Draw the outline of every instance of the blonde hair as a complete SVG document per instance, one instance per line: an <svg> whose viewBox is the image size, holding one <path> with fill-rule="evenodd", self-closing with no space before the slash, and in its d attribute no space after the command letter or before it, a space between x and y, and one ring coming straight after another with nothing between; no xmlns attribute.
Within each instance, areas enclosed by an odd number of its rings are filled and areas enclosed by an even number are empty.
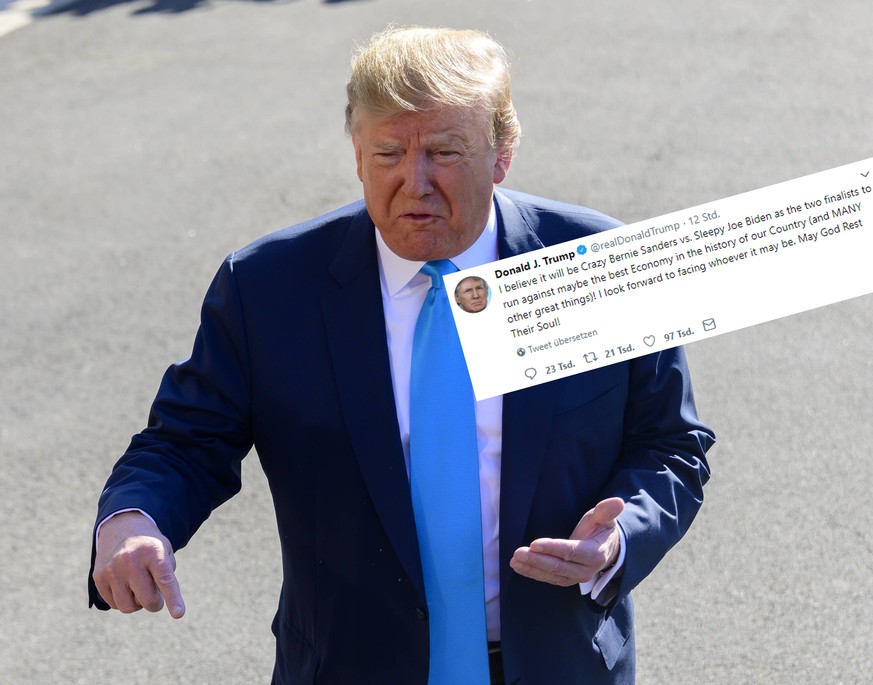
<svg viewBox="0 0 873 685"><path fill-rule="evenodd" d="M480 31L417 27L391 27L375 36L352 58L352 73L347 85L346 132L353 133L359 113L386 116L406 111L424 111L445 106L480 108L484 116L492 149L502 152L516 147L520 137L520 127L510 95L510 75L508 55L502 45Z"/></svg>

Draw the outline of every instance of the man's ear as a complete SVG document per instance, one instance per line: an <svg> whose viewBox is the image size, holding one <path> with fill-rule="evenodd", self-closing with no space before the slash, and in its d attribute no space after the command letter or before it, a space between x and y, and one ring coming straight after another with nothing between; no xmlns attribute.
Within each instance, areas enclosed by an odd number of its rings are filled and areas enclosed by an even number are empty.
<svg viewBox="0 0 873 685"><path fill-rule="evenodd" d="M356 169L357 175L360 181L363 182L362 163L362 151L360 142L358 138L353 134L351 135L352 141L354 147L356 164Z"/></svg>
<svg viewBox="0 0 873 685"><path fill-rule="evenodd" d="M496 152L498 153L495 161L493 177L493 181L496 185L500 183L506 178L512 160L513 152L511 148Z"/></svg>

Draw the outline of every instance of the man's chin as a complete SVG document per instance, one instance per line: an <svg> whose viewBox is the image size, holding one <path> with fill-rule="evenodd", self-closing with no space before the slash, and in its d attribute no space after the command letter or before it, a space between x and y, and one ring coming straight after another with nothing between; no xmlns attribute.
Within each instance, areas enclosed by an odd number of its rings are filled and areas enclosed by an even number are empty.
<svg viewBox="0 0 873 685"><path fill-rule="evenodd" d="M465 247L459 247L452 241L444 240L445 228L434 230L430 227L418 227L413 230L404 232L403 240L392 242L386 240L386 244L399 256L410 261L430 261L444 259L449 259L464 251Z"/></svg>

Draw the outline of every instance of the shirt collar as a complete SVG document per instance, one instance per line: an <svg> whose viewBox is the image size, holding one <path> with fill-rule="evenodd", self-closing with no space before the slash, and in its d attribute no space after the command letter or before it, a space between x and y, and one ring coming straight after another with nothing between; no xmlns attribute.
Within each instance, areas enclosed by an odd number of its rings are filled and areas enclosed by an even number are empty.
<svg viewBox="0 0 873 685"><path fill-rule="evenodd" d="M388 295L393 297L414 279L425 262L407 260L393 253L384 241L377 227L376 232L376 238L380 269ZM495 206L492 201L490 214L484 229L474 244L464 252L449 259L460 271L496 260L498 256L497 241L497 226Z"/></svg>

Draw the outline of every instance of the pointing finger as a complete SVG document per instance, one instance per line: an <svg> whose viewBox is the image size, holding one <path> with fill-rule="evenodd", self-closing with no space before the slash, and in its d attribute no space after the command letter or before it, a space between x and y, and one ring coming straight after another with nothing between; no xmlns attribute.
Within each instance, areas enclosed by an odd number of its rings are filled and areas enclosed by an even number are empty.
<svg viewBox="0 0 873 685"><path fill-rule="evenodd" d="M179 584L174 572L175 563L171 556L158 562L150 570L157 586L171 616L176 619L181 618L184 614L186 609ZM161 610L159 606L154 610Z"/></svg>

